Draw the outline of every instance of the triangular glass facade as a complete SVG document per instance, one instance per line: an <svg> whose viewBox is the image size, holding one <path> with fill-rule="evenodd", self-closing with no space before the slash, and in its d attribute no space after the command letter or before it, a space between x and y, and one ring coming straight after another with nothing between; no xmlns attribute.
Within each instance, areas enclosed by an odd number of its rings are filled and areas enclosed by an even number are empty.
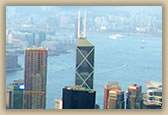
<svg viewBox="0 0 168 115"><path fill-rule="evenodd" d="M80 85L87 88L92 88L93 90L93 83L94 67L94 46L90 47L82 47L78 46L76 50L77 54L76 52L76 74L75 85Z"/></svg>

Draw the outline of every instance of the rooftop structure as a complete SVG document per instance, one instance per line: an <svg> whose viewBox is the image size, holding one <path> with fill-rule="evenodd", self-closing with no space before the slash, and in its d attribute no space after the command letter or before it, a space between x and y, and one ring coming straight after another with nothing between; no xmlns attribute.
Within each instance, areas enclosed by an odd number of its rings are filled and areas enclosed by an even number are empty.
<svg viewBox="0 0 168 115"><path fill-rule="evenodd" d="M161 88L162 90L162 83L157 81L145 81L145 84L148 89L156 89Z"/></svg>
<svg viewBox="0 0 168 115"><path fill-rule="evenodd" d="M63 109L93 109L95 108L96 92L95 90L90 89L88 90L87 88L83 88L80 86L68 86L64 88L63 89Z"/></svg>
<svg viewBox="0 0 168 115"><path fill-rule="evenodd" d="M77 46L84 47L90 47L88 46L92 47L95 45L93 45L86 39L81 39L77 41Z"/></svg>
<svg viewBox="0 0 168 115"><path fill-rule="evenodd" d="M84 18L81 18L80 11L78 11L78 39L85 38L86 38L86 10L84 13Z"/></svg>
<svg viewBox="0 0 168 115"><path fill-rule="evenodd" d="M159 110L162 106L162 84L161 82L153 81L145 81L145 85L146 85L148 89L147 88L147 92L148 93L144 94L144 106L147 108L159 108Z"/></svg>
<svg viewBox="0 0 168 115"><path fill-rule="evenodd" d="M94 91L92 92L96 91L90 88L86 88L81 86L75 85L77 86L68 86L64 87L68 89L66 90L70 90L83 91Z"/></svg>
<svg viewBox="0 0 168 115"><path fill-rule="evenodd" d="M30 51L35 50L48 50L46 48L40 47L36 47L34 46L32 47L24 49L27 51L28 50L32 50Z"/></svg>
<svg viewBox="0 0 168 115"><path fill-rule="evenodd" d="M140 90L141 87L136 84L132 84L128 86L128 89L136 90Z"/></svg>

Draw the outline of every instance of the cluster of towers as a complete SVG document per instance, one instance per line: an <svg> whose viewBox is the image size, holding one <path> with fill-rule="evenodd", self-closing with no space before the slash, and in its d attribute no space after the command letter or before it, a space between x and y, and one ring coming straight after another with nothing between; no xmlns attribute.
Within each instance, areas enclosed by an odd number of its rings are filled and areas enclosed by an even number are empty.
<svg viewBox="0 0 168 115"><path fill-rule="evenodd" d="M14 81L14 83L9 85L7 92L8 97L7 98L7 108L18 108L22 109L22 108L27 109L45 109L46 105L46 90L47 72L47 50L44 48L40 48L35 47L31 48L26 48L25 51L25 62L24 77L24 81L20 80L16 81ZM19 105L20 102L21 108L20 108L14 106ZM23 97L21 98L20 99L20 94ZM15 93L18 92L18 94ZM19 102L16 101L19 100ZM15 102L17 103L12 103ZM12 105L13 107L10 106ZM19 98L18 96L19 94ZM20 87L21 86L23 87Z"/></svg>
<svg viewBox="0 0 168 115"><path fill-rule="evenodd" d="M142 86L135 84L133 84L129 85L127 90L126 93L125 92L121 90L121 88L118 83L119 82L109 82L104 88L104 109L161 109L162 107L162 86L160 82L148 81L147 87L148 87L147 93L142 93ZM127 95L125 97L124 93L125 94ZM150 83L150 87L149 85Z"/></svg>
<svg viewBox="0 0 168 115"><path fill-rule="evenodd" d="M118 84L117 82L109 82L104 88L104 109L125 109L125 105L126 105L126 109L142 109L143 107L143 100L142 96L141 86L135 85L137 84L132 84L128 86L128 89L126 93L126 104L125 101L125 92L121 90L121 88Z"/></svg>
<svg viewBox="0 0 168 115"><path fill-rule="evenodd" d="M96 92L93 87L94 82L94 62L95 48L86 38L86 14L85 12L83 20L81 20L80 11L78 14L78 39L76 49L76 61L75 82L75 86L65 86L62 91L62 99L56 99L56 107L60 109L94 109L99 107L96 104ZM7 108L12 109L46 109L46 98L47 64L47 49L43 48L34 47L30 48L25 48L25 62L24 77L24 81L20 80L16 81L8 86L7 95ZM141 88L142 87L134 84L129 86L126 98L126 103L124 99L125 97L123 92L118 84L119 83L111 82L104 87L104 109L125 109L125 104L127 109L139 109L143 108L142 101L143 103Z"/></svg>
<svg viewBox="0 0 168 115"><path fill-rule="evenodd" d="M15 83L11 84L10 83L11 87L8 87L7 94L7 108L20 109L45 109L46 107L46 94L47 72L47 49L39 47L34 47L30 48L26 48L25 51L25 62L24 77L24 81L22 81L22 84L24 84L24 88L19 89L20 83L16 80ZM76 50L76 59L75 86L66 86L63 90L63 108L67 109L76 108L81 108L85 109L86 108L90 109L90 108L94 109L95 103L95 99L96 93L93 89L94 64L94 46L86 40L86 12L85 12L83 20L81 20L80 12L78 12L78 40ZM22 104L19 108L14 106L19 104L19 103L15 104L14 103L12 107L12 102L16 101L15 95L16 89L22 96L22 98L18 98L18 100L20 100L20 104ZM14 89L13 91L13 86L18 87ZM86 100L90 99L90 101L89 102ZM88 97L88 96L92 98L88 98ZM83 104L80 103L82 102Z"/></svg>

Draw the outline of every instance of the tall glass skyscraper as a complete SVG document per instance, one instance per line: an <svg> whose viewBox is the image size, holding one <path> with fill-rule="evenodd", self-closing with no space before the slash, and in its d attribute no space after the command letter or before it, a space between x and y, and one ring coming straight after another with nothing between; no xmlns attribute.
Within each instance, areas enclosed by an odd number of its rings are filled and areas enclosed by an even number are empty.
<svg viewBox="0 0 168 115"><path fill-rule="evenodd" d="M42 42L46 40L46 32L42 31L40 31L39 34L39 39L37 44L40 46Z"/></svg>
<svg viewBox="0 0 168 115"><path fill-rule="evenodd" d="M93 45L87 40L86 39L86 13L85 11L84 20L81 20L80 16L80 12L79 11L78 18L78 39L76 49L76 70L75 75L76 73L75 81L75 85L79 85L86 88L90 88L93 89L93 85L94 71L94 53L95 49L94 45ZM82 25L83 27L83 28L81 27Z"/></svg>
<svg viewBox="0 0 168 115"><path fill-rule="evenodd" d="M24 81L25 85L24 96L24 109L45 109L46 105L46 89L47 71L47 50L44 48L40 48L34 47L32 48L26 48L25 53L25 66Z"/></svg>
<svg viewBox="0 0 168 115"><path fill-rule="evenodd" d="M7 100L6 107L8 109L23 109L23 95L24 85L24 81L20 79L18 80L14 80L13 83L9 84L7 89L6 96L6 102Z"/></svg>
<svg viewBox="0 0 168 115"><path fill-rule="evenodd" d="M63 109L95 109L96 92L95 90L87 88L84 88L80 86L65 86L67 87L63 88L63 98L62 96L63 100Z"/></svg>
<svg viewBox="0 0 168 115"><path fill-rule="evenodd" d="M83 87L88 88L92 88L93 90L93 86L94 70L94 55L95 47L85 39L79 39L77 44L76 51L76 75L75 84L77 85L81 85Z"/></svg>

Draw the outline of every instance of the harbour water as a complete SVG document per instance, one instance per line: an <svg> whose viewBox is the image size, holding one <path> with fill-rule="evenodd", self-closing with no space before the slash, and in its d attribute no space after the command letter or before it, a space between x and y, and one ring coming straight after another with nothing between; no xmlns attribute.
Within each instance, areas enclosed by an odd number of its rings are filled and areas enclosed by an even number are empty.
<svg viewBox="0 0 168 115"><path fill-rule="evenodd" d="M120 85L123 90L126 91L129 84L136 83L142 86L143 93L147 90L143 82L148 80L155 81L162 81L162 37L153 37L131 36L124 36L119 38L113 39L115 40L109 38L109 34L95 33L88 33L87 38L91 43L95 45L95 65L94 84L94 88L96 91L96 103L99 104L101 109L103 108L104 92L104 85L106 85L108 81L117 81ZM47 98L46 102L47 106L47 109L54 109L55 105L55 98L62 98L62 89L64 86L73 85L75 84L75 66L76 52L75 48L68 51L72 53L63 54L56 56L48 56L47 81ZM20 70L22 71L8 72L6 74L6 86L14 80L19 78L24 79L24 70ZM24 55L20 55L18 60L20 65L24 68Z"/></svg>

